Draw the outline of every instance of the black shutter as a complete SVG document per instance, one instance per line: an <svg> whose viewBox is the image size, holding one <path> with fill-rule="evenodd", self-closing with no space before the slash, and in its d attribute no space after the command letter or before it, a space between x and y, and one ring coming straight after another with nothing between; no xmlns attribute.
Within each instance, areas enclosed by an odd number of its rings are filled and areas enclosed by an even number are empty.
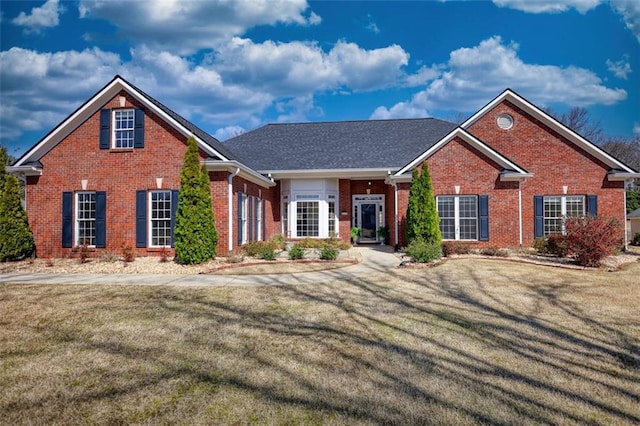
<svg viewBox="0 0 640 426"><path fill-rule="evenodd" d="M108 109L104 109L100 111L100 141L99 145L100 149L109 149L110 145L111 134L110 130L111 120L111 111Z"/></svg>
<svg viewBox="0 0 640 426"><path fill-rule="evenodd" d="M175 241L175 233L176 217L178 205L179 197L179 190L172 190L171 193L171 233L172 231L171 238L171 247L174 247Z"/></svg>
<svg viewBox="0 0 640 426"><path fill-rule="evenodd" d="M588 195L587 198L587 211L588 215L596 217L598 213L597 200L597 196L595 195Z"/></svg>
<svg viewBox="0 0 640 426"><path fill-rule="evenodd" d="M135 109L134 112L134 148L144 148L144 110L140 109Z"/></svg>
<svg viewBox="0 0 640 426"><path fill-rule="evenodd" d="M141 248L147 247L147 190L137 190L136 193L136 247Z"/></svg>
<svg viewBox="0 0 640 426"><path fill-rule="evenodd" d="M73 245L72 224L73 222L73 192L63 192L62 195L62 248L71 248Z"/></svg>
<svg viewBox="0 0 640 426"><path fill-rule="evenodd" d="M489 241L489 218L488 195L482 195L478 197L479 205L479 241Z"/></svg>
<svg viewBox="0 0 640 426"><path fill-rule="evenodd" d="M254 197L250 196L248 198L248 202L247 211L248 209L247 219L248 237L248 241L252 241L254 240L253 211L253 201Z"/></svg>
<svg viewBox="0 0 640 426"><path fill-rule="evenodd" d="M97 248L106 248L106 191L96 191L95 197L96 205L96 236L95 243Z"/></svg>
<svg viewBox="0 0 640 426"><path fill-rule="evenodd" d="M238 228L238 235L237 237L238 245L241 245L243 240L243 227L242 223L243 207L243 195L242 193L238 193L238 204L237 208Z"/></svg>
<svg viewBox="0 0 640 426"><path fill-rule="evenodd" d="M534 237L537 238L544 237L544 200L543 196L534 196Z"/></svg>

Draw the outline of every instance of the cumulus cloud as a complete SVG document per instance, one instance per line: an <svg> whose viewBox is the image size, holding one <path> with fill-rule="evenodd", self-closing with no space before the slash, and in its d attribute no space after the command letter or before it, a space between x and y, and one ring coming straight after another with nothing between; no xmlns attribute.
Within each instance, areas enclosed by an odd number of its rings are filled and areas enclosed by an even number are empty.
<svg viewBox="0 0 640 426"><path fill-rule="evenodd" d="M239 135L245 133L246 129L240 126L234 125L217 129L214 134L214 137L220 141L225 141Z"/></svg>
<svg viewBox="0 0 640 426"><path fill-rule="evenodd" d="M501 38L497 36L483 41L477 46L469 48L461 48L451 52L448 63L444 65L441 75L430 83L425 89L413 95L410 101L398 104L390 108L380 107L374 111L375 117L401 117L405 111L445 109L463 111L473 111L478 109L489 99L509 87L541 106L557 103L574 106L603 105L610 105L626 99L627 93L622 89L614 89L604 86L601 79L591 71L581 68L571 66L566 68L549 65L527 64L520 59L517 54L519 47L516 43L503 43Z"/></svg>
<svg viewBox="0 0 640 426"><path fill-rule="evenodd" d="M583 14L596 7L601 3L601 0L565 0L561 1L553 0L537 0L533 1L529 0L493 0L494 4L499 7L505 7L529 13L560 13L565 12L572 8Z"/></svg>
<svg viewBox="0 0 640 426"><path fill-rule="evenodd" d="M212 64L223 75L231 81L238 82L282 96L301 96L308 93L345 87L355 91L364 91L375 90L395 84L404 76L402 69L408 62L409 56L400 46L394 45L384 48L366 50L353 43L338 41L329 52L325 52L315 43L297 41L286 43L278 43L271 41L256 44L252 40L235 37L228 45L224 46L211 58Z"/></svg>
<svg viewBox="0 0 640 426"><path fill-rule="evenodd" d="M622 60L614 62L609 59L606 60L606 64L609 71L611 71L616 77L627 80L628 74L632 72L632 70L627 58L622 59Z"/></svg>
<svg viewBox="0 0 640 426"><path fill-rule="evenodd" d="M313 12L308 13L308 6L305 0L262 0L200 1L164 0L155 2L120 0L107 1L93 0L82 0L79 6L80 16L87 19L91 18L106 19L116 26L122 36L158 50L162 49L186 55L205 49L211 49L235 36L242 35L247 29L260 25L292 24L303 25L318 25L322 18Z"/></svg>
<svg viewBox="0 0 640 426"><path fill-rule="evenodd" d="M12 20L13 24L24 27L26 32L39 32L43 29L47 28L56 27L59 23L59 15L64 12L64 8L60 5L58 0L48 0L45 4L40 7L33 7L29 15L22 11L17 17Z"/></svg>
<svg viewBox="0 0 640 426"><path fill-rule="evenodd" d="M639 43L640 41L640 2L631 0L612 0L611 3L612 8L621 15L627 27L636 37Z"/></svg>

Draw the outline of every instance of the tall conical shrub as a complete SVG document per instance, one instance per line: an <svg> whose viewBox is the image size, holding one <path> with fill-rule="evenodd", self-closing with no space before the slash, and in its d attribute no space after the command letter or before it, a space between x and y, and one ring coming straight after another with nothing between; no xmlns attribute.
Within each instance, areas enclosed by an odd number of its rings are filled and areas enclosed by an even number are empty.
<svg viewBox="0 0 640 426"><path fill-rule="evenodd" d="M26 256L32 253L34 248L34 241L33 236L28 224L26 213L21 203L21 190L19 181L14 175L6 174L3 178L3 189L0 193L0 261L16 259ZM4 169L4 165L0 166Z"/></svg>
<svg viewBox="0 0 640 426"><path fill-rule="evenodd" d="M208 176L200 166L198 150L194 137L190 137L187 142L187 148L182 169L175 229L174 233L176 257L178 262L184 264L197 264L211 259L216 255L217 233L213 216L211 195Z"/></svg>
<svg viewBox="0 0 640 426"><path fill-rule="evenodd" d="M406 238L409 244L413 241L419 239L429 244L440 244L442 239L441 232L439 226L439 219L436 202L427 163L426 161L422 165L420 173L417 168L413 170L407 212Z"/></svg>

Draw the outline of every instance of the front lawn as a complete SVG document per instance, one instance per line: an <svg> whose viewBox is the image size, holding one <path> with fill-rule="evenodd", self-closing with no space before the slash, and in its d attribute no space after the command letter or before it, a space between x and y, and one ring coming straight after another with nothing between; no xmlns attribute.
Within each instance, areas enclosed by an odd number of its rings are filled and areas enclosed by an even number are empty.
<svg viewBox="0 0 640 426"><path fill-rule="evenodd" d="M294 286L251 288L208 288L0 285L0 417L5 424L157 423L170 424L465 424L482 423L505 424L557 423L570 424L637 424L640 420L640 262L614 273L560 269L492 260L466 259L447 262L435 268L399 270L361 280Z"/></svg>

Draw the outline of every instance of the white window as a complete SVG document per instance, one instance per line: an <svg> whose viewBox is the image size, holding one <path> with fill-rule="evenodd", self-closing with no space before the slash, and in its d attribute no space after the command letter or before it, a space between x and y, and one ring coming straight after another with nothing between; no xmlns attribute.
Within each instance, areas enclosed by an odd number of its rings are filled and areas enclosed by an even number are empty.
<svg viewBox="0 0 640 426"><path fill-rule="evenodd" d="M437 207L440 220L440 229L444 240L478 240L478 219L477 196L437 196Z"/></svg>
<svg viewBox="0 0 640 426"><path fill-rule="evenodd" d="M296 226L296 237L319 237L319 232L320 214L318 201L296 201L296 208L297 217Z"/></svg>
<svg viewBox="0 0 640 426"><path fill-rule="evenodd" d="M545 196L543 204L544 208L544 235L557 234L561 234L565 232L564 225L564 219L568 217L581 217L585 215L585 196Z"/></svg>
<svg viewBox="0 0 640 426"><path fill-rule="evenodd" d="M263 201L259 198L255 198L254 203L255 201L255 216L254 214L255 222L254 238L256 241L260 241L263 239L262 232L262 217Z"/></svg>
<svg viewBox="0 0 640 426"><path fill-rule="evenodd" d="M171 247L172 231L172 195L171 191L151 191L149 194L149 223L151 239L150 243L150 247Z"/></svg>
<svg viewBox="0 0 640 426"><path fill-rule="evenodd" d="M283 196L282 199L282 215L281 219L282 225L282 232L286 237L290 237L289 226L289 197L287 196Z"/></svg>
<svg viewBox="0 0 640 426"><path fill-rule="evenodd" d="M96 192L78 192L76 195L76 233L75 238L77 246L84 245L95 247L96 241Z"/></svg>
<svg viewBox="0 0 640 426"><path fill-rule="evenodd" d="M113 117L113 148L134 148L134 128L135 118L134 109L120 109L118 110L114 110Z"/></svg>
<svg viewBox="0 0 640 426"><path fill-rule="evenodd" d="M239 193L239 199L240 221L240 244L244 244L248 242L248 230L247 226L248 208L248 198L244 193Z"/></svg>
<svg viewBox="0 0 640 426"><path fill-rule="evenodd" d="M336 223L337 219L336 214L336 195L328 195L328 233L330 238L337 236L336 227Z"/></svg>

